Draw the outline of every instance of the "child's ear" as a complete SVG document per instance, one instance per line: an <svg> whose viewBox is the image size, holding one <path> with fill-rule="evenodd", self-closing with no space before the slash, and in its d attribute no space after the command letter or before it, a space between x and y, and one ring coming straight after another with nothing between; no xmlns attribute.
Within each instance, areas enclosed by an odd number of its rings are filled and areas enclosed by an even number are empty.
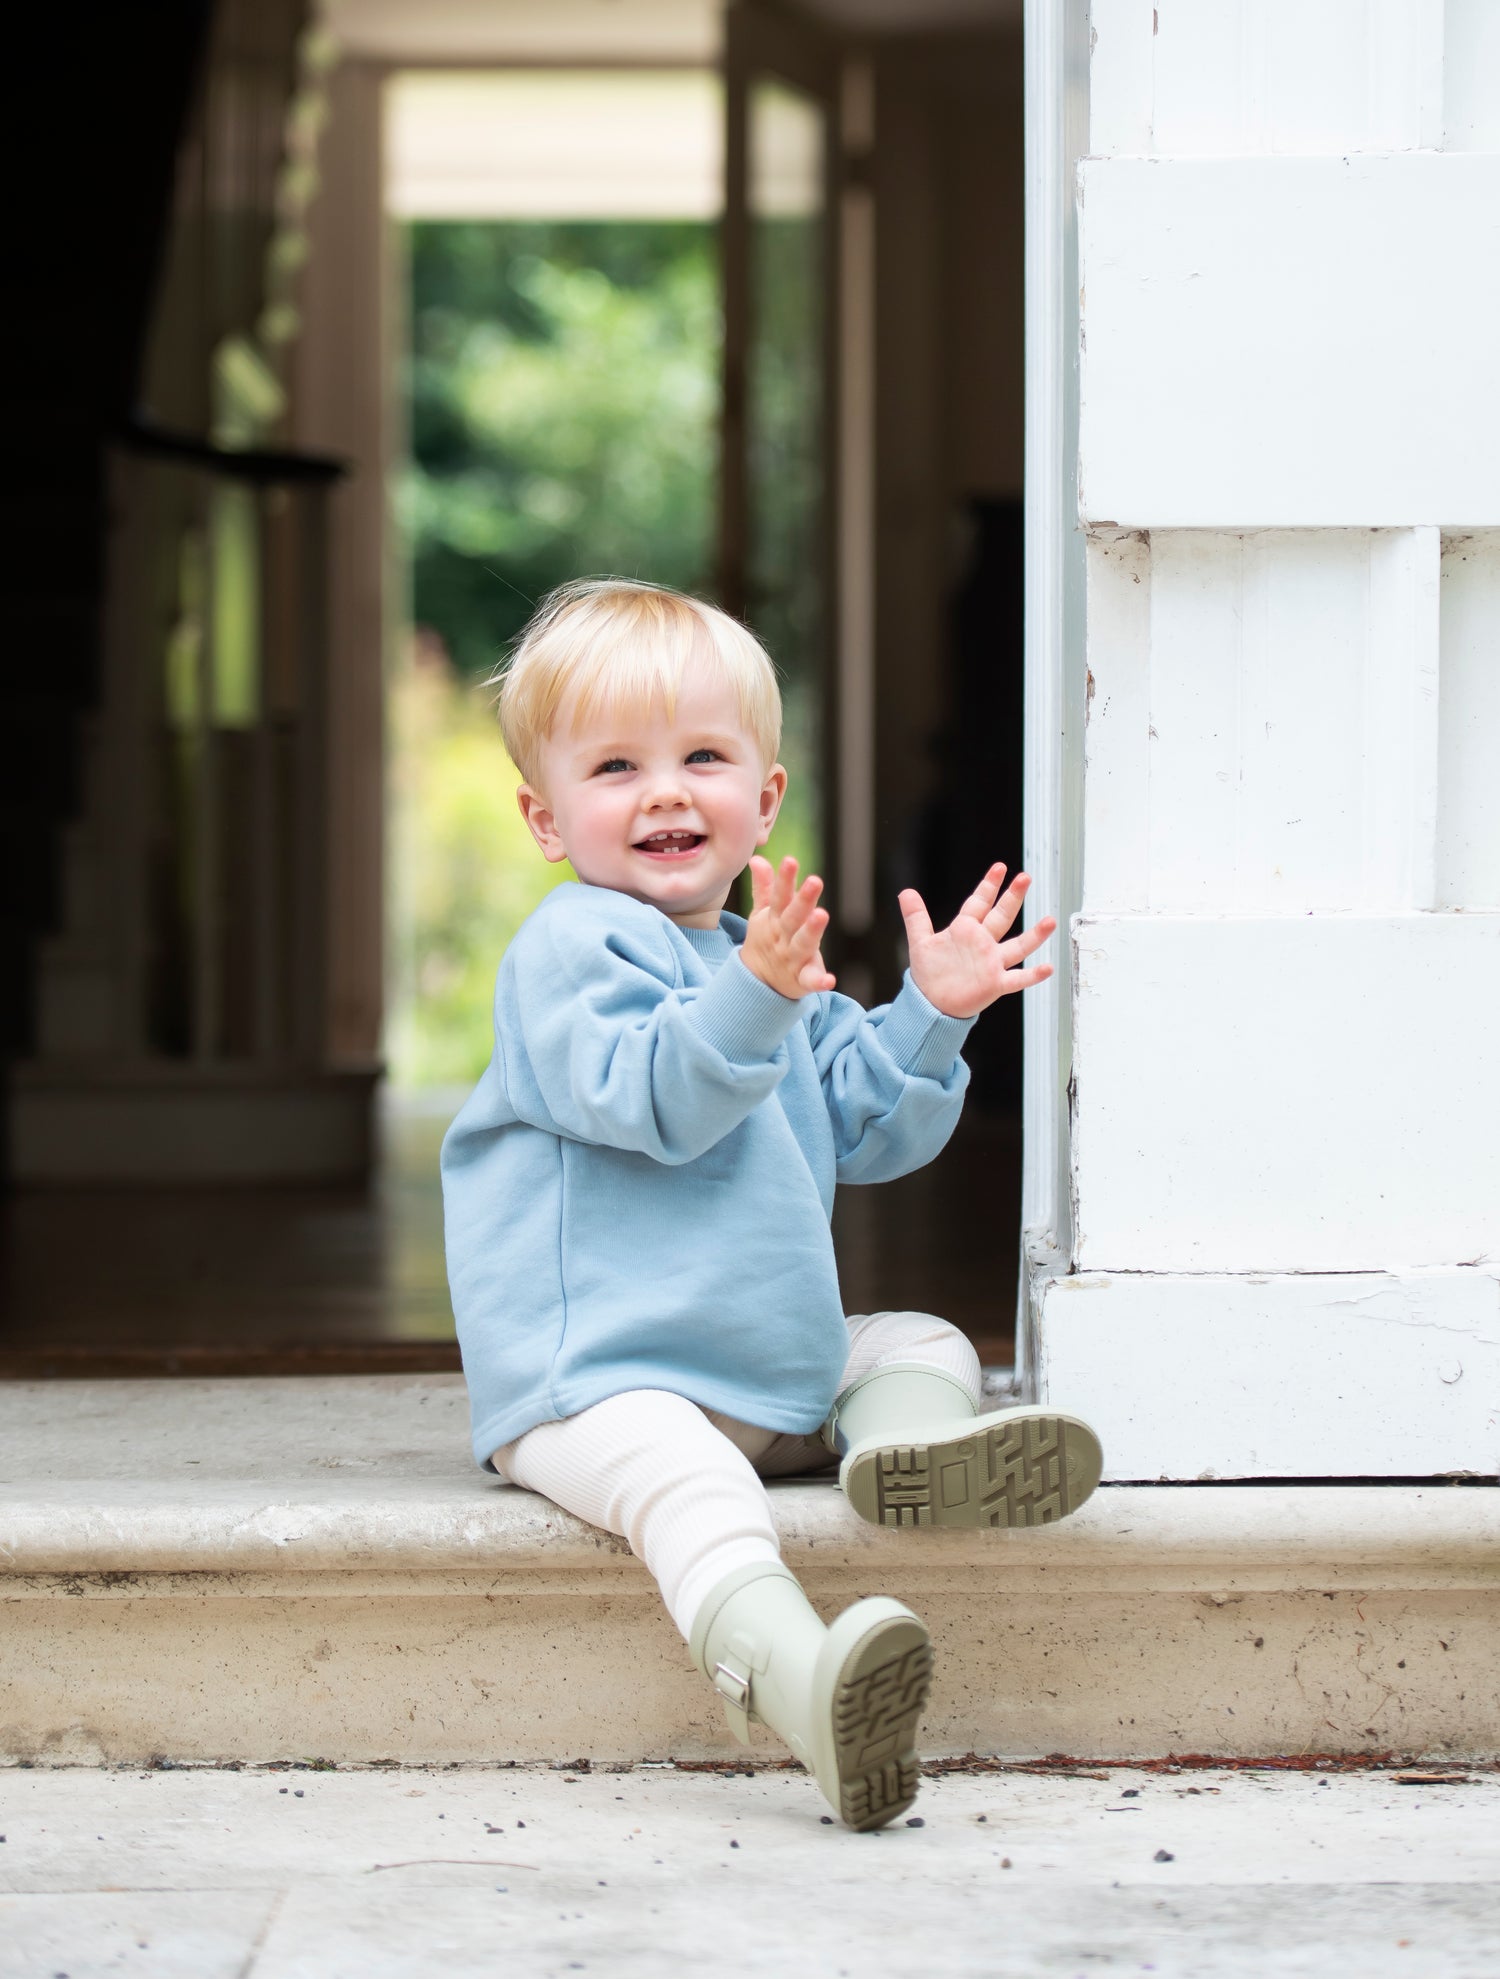
<svg viewBox="0 0 1500 1979"><path fill-rule="evenodd" d="M776 813L782 809L782 799L786 794L786 772L779 762L774 762L766 774L766 780L760 789L760 828L756 834L756 845L763 845L772 833L772 826L776 821Z"/></svg>
<svg viewBox="0 0 1500 1979"><path fill-rule="evenodd" d="M517 791L517 802L524 820L547 860L556 863L566 858L566 850L558 833L555 818L543 794L527 784L522 784Z"/></svg>
<svg viewBox="0 0 1500 1979"><path fill-rule="evenodd" d="M764 845L769 838L785 794L788 773L780 763L773 765L768 772L760 795L759 806L759 826L756 845Z"/></svg>
<svg viewBox="0 0 1500 1979"><path fill-rule="evenodd" d="M786 794L786 772L779 762L774 762L766 774L766 780L760 789L760 830L756 835L756 845L763 845L772 833L772 826L776 821L776 813L782 809L782 799Z"/></svg>

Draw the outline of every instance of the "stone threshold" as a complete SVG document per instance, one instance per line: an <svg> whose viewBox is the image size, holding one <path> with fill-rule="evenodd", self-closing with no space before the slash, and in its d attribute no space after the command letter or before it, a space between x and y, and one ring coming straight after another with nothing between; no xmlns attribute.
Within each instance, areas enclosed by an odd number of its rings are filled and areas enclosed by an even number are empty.
<svg viewBox="0 0 1500 1979"><path fill-rule="evenodd" d="M1500 1590L1500 1504L1492 1494L1432 1486L1103 1486L1089 1505L1058 1526L981 1533L881 1530L858 1519L830 1479L771 1483L774 1519L789 1563L871 1573L886 1568L985 1572L1007 1589L1314 1591L1356 1588ZM475 1484L374 1477L293 1490L238 1480L212 1480L190 1495L153 1481L77 1479L46 1486L1 1486L0 1572L11 1579L47 1575L155 1574L289 1577L301 1573L487 1574L641 1572L625 1545L529 1493L496 1482Z"/></svg>
<svg viewBox="0 0 1500 1979"><path fill-rule="evenodd" d="M622 1543L470 1464L462 1380L436 1375L0 1384L0 1642L5 1690L0 1756L43 1763L325 1757L344 1762L733 1757L735 1746L642 1569ZM1493 1490L1434 1485L1107 1485L1071 1520L1034 1530L969 1533L885 1530L860 1522L829 1479L771 1487L786 1558L825 1613L871 1591L907 1599L933 1628L939 1674L923 1738L930 1753L1155 1757L1176 1751L1242 1756L1305 1751L1490 1757L1500 1749L1500 1499Z"/></svg>
<svg viewBox="0 0 1500 1979"><path fill-rule="evenodd" d="M5 1576L355 1572L599 1572L615 1562L639 1573L625 1543L471 1465L461 1378L444 1374L0 1383L0 1570ZM975 1532L885 1530L860 1521L829 1478L772 1483L770 1493L786 1556L868 1570L896 1562L989 1572L1009 1587L1238 1588L1292 1591L1378 1587L1420 1589L1500 1587L1500 1497L1492 1490L1433 1483L1107 1485L1074 1517L1048 1528Z"/></svg>

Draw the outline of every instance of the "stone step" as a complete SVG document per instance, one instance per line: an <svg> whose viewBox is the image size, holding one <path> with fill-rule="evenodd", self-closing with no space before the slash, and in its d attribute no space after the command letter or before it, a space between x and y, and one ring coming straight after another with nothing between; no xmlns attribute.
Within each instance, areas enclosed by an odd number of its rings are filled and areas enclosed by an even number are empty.
<svg viewBox="0 0 1500 1979"><path fill-rule="evenodd" d="M653 1584L622 1543L471 1467L462 1379L448 1375L0 1383L0 1756L32 1764L319 1759L342 1762L731 1759L740 1751L661 1608ZM1500 1498L1491 1486L1107 1486L1071 1520L1036 1531L888 1532L861 1522L828 1479L776 1484L771 1494L786 1557L825 1614L874 1591L907 1599L933 1628L938 1675L922 1738L927 1753L1131 1757L1351 1753L1480 1758L1500 1754Z"/></svg>

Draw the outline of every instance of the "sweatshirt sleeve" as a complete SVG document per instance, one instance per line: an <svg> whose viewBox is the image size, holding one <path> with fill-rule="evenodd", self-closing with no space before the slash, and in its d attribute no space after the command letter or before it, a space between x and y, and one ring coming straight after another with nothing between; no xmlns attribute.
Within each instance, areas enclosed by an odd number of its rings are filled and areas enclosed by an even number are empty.
<svg viewBox="0 0 1500 1979"><path fill-rule="evenodd" d="M784 1041L801 1014L801 1005L764 985L734 955L703 986L680 986L670 945L662 932L646 924L607 924L586 912L555 911L535 916L508 952L496 989L496 1039L511 1100L520 1115L573 1139L640 1153L672 1166L694 1160L736 1127L782 1080L790 1063Z"/></svg>
<svg viewBox="0 0 1500 1979"><path fill-rule="evenodd" d="M820 999L824 1007L812 1025L812 1043L835 1140L839 1182L870 1183L892 1179L925 1165L943 1149L957 1122L970 1072L958 1054L975 1020L948 1017L933 1007L916 987L908 971L895 1001L868 1011L850 999L831 993Z"/></svg>

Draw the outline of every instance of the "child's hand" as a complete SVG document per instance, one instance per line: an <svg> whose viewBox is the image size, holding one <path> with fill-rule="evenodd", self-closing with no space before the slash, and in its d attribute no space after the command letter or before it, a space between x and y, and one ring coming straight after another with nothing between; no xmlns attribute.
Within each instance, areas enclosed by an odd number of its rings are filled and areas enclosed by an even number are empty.
<svg viewBox="0 0 1500 1979"><path fill-rule="evenodd" d="M827 970L820 952L821 935L828 925L828 913L816 905L824 882L812 875L797 887L798 861L788 855L775 870L765 858L757 856L749 861L754 904L740 958L760 980L785 997L795 1000L806 994L833 988L836 980Z"/></svg>
<svg viewBox="0 0 1500 1979"><path fill-rule="evenodd" d="M1050 977L1054 969L1046 963L1025 970L1015 966L1049 939L1058 924L1049 916L1013 939L1004 939L1019 913L1031 879L1020 872L1001 896L1000 890L1007 868L996 862L946 930L935 933L920 894L906 888L898 897L906 928L912 978L928 1002L943 1013L960 1019L975 1016L1002 996L1025 989Z"/></svg>

